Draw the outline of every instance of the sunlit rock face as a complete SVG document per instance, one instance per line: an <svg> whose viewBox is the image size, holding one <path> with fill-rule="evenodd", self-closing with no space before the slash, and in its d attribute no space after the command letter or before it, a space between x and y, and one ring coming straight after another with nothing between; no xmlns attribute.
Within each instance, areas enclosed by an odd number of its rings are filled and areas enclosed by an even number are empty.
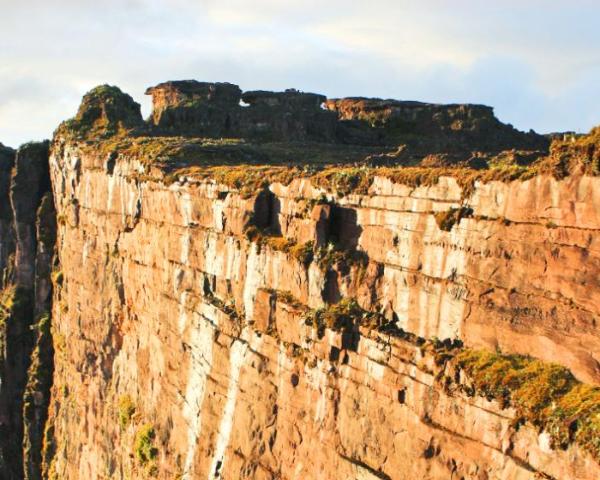
<svg viewBox="0 0 600 480"><path fill-rule="evenodd" d="M60 478L287 478L442 479L453 478L597 478L599 465L576 446L557 451L530 425L515 428L516 410L444 387L434 357L413 342L362 327L350 334L326 327L322 333L305 322L305 311L352 297L366 310L379 312L402 329L425 338L462 339L469 346L531 355L568 366L583 381L599 383L597 319L600 290L597 286L600 182L591 176L558 180L542 175L527 181L482 183L469 195L470 215L443 231L434 214L462 206L462 192L455 179L446 176L433 186L414 188L377 177L366 195L337 196L299 178L288 185L270 184L262 200L242 197L235 189L209 181L145 179L139 172L147 167L138 159L120 155L109 167L105 156L58 137L54 141L50 163L59 220L59 255L64 278L54 301L56 363L50 419L54 455L48 468ZM301 245L308 242L360 250L366 260L359 264L336 263L328 269L267 244L248 240L246 232L259 218L262 227ZM152 446L145 454L140 438Z"/></svg>
<svg viewBox="0 0 600 480"><path fill-rule="evenodd" d="M331 99L295 90L243 92L234 84L179 81L150 87L155 111L144 122L137 102L114 86L100 86L87 93L75 118L60 125L51 143L29 144L16 151L0 146L0 477L10 479L407 479L600 479L599 408L600 294L600 153L598 132L553 142L532 132L524 134L496 120L490 107L475 105L441 105L363 98Z"/></svg>

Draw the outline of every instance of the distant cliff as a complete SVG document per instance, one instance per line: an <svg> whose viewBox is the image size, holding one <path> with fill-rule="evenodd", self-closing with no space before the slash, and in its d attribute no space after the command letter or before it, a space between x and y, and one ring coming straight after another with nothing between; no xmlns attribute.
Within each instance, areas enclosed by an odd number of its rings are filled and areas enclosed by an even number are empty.
<svg viewBox="0 0 600 480"><path fill-rule="evenodd" d="M21 208L0 210L0 258L4 292L29 291L28 311L19 318L14 303L5 303L13 325L34 326L24 343L6 335L0 338L4 351L19 347L20 365L10 391L1 382L0 398L18 399L14 407L0 403L10 441L0 441L0 469L42 478L405 479L600 479L600 333L597 327L600 313L600 132L554 139L518 131L496 119L491 108L478 105L442 105L359 98L329 100L320 95L297 92L243 92L232 83L167 82L149 89L155 109L144 122L138 104L116 87L100 86L85 96L76 117L59 125L45 158L42 146L0 150L0 195L28 192ZM43 167L27 188L20 182L21 162L35 154L48 161L56 215L52 209ZM48 311L49 278L53 278L53 302ZM51 261L56 219L57 259Z"/></svg>
<svg viewBox="0 0 600 480"><path fill-rule="evenodd" d="M0 146L0 477L8 480L41 478L40 465L43 431L47 413L52 375L52 343L50 338L51 274L56 229L54 205L50 185L48 162L49 142L24 144L17 152Z"/></svg>

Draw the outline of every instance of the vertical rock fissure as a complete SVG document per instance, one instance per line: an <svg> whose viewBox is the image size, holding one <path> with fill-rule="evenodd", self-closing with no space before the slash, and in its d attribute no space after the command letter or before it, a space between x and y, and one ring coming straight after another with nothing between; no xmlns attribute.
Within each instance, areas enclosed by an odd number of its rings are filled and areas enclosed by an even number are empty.
<svg viewBox="0 0 600 480"><path fill-rule="evenodd" d="M56 232L55 213L50 187L48 162L49 142L24 144L15 154L13 162L3 160L0 166L0 196L4 202L1 210L0 241L0 268L2 272L0 283L0 477L4 479L41 479L40 469L43 428L46 419L53 365L53 354L50 330L50 303L52 294L51 273Z"/></svg>

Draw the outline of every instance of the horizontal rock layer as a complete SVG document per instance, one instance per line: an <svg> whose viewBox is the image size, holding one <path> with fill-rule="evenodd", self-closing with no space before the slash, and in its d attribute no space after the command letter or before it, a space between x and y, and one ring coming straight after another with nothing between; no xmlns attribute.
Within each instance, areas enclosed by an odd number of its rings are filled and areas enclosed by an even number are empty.
<svg viewBox="0 0 600 480"><path fill-rule="evenodd" d="M574 445L566 451L552 451L546 435L528 426L515 429L515 412L492 402L445 390L437 379L432 357L411 343L363 329L356 339L326 329L324 337L303 322L302 311L352 296L366 310L379 311L403 329L427 338L460 339L467 345L527 354L568 366L583 382L600 383L598 360L598 243L600 184L597 178L576 175L560 181L544 175L522 182L481 184L466 200L470 210L444 231L435 217L463 206L463 193L454 178L444 177L434 186L413 188L376 177L367 195L350 194L342 198L314 187L306 178L287 185L276 184L250 198L243 198L233 189L210 182L142 180L145 166L135 158L101 155L59 137L54 140L50 164L59 222L58 237L62 277L53 308L56 367L48 431L48 475L52 478L275 478L478 478L598 478L598 464ZM293 254L290 245L302 246L310 242L323 249L312 262ZM267 238L265 242L246 238L250 228ZM361 261L351 260L352 251L361 252ZM284 249L279 234L290 243ZM327 251L336 259L327 263Z"/></svg>

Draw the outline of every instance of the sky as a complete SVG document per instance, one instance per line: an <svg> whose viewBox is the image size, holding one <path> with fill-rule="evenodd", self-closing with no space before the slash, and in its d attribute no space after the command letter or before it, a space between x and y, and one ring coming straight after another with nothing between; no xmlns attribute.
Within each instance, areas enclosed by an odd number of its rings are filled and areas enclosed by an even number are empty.
<svg viewBox="0 0 600 480"><path fill-rule="evenodd" d="M497 117L521 129L545 132L573 130L583 132L600 123L600 0L359 0L0 0L0 142L15 147L26 141L49 138L59 122L74 115L84 93L99 84L117 85L141 104L144 117L150 114L150 99L144 95L145 88L167 80L227 81L238 84L243 90L296 88L333 97L364 96L446 103L482 103L494 106Z"/></svg>

